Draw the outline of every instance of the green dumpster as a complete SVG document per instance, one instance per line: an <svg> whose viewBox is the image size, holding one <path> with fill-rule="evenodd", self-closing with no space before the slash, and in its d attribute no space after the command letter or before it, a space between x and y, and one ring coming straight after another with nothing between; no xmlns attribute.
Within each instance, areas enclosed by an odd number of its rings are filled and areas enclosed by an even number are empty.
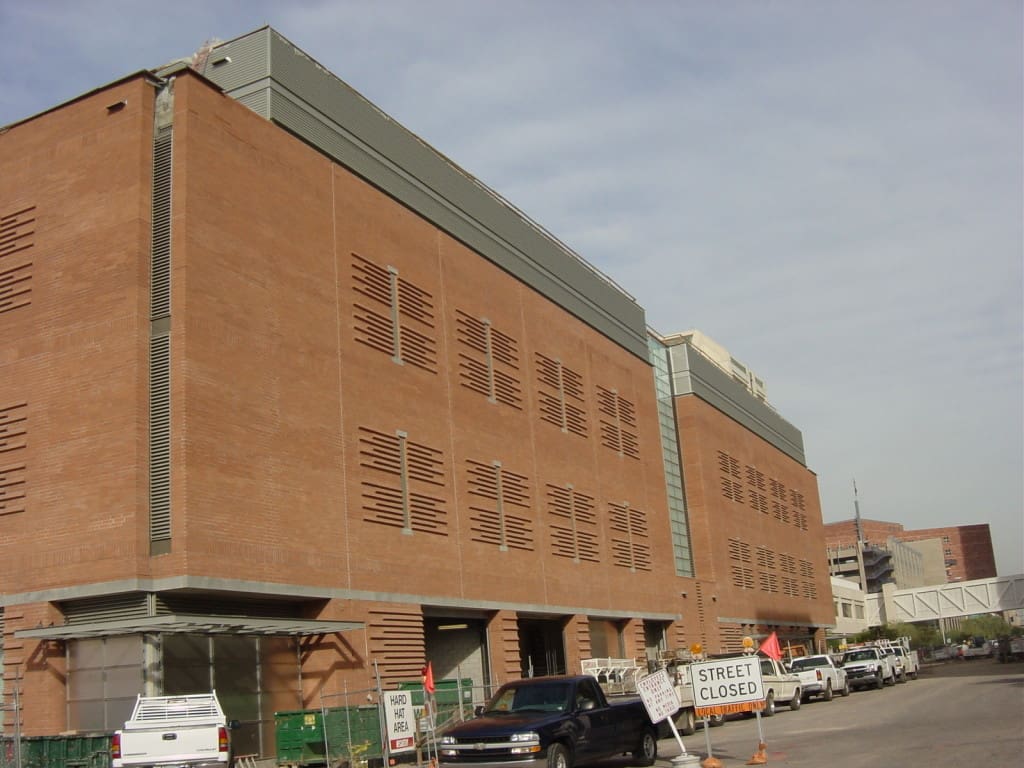
<svg viewBox="0 0 1024 768"><path fill-rule="evenodd" d="M377 706L355 706L351 707L334 707L326 710L326 744L321 710L284 711L275 713L275 729L278 765L312 766L329 764L332 768L340 764L351 764L382 757L380 713Z"/></svg>
<svg viewBox="0 0 1024 768"><path fill-rule="evenodd" d="M21 760L22 768L109 768L111 759L110 754L111 733L87 733L86 734L22 737L21 742ZM3 739L3 752L5 765L12 766L15 761L15 747L14 740L8 737Z"/></svg>

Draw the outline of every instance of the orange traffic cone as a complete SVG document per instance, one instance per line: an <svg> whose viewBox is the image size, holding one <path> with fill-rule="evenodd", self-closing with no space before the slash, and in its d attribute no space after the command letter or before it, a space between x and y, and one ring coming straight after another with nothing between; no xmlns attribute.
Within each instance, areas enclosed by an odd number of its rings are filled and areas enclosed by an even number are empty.
<svg viewBox="0 0 1024 768"><path fill-rule="evenodd" d="M724 768L723 763L717 758L713 756L708 756L710 757L705 758L701 763L702 768Z"/></svg>
<svg viewBox="0 0 1024 768"><path fill-rule="evenodd" d="M763 742L759 742L758 749L751 758L747 761L746 765L762 765L767 764L768 761L766 751L766 744Z"/></svg>

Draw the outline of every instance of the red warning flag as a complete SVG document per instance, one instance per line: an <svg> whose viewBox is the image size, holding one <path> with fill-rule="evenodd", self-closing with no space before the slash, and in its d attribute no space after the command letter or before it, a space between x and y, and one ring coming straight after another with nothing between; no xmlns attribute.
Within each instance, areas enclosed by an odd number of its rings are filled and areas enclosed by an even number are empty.
<svg viewBox="0 0 1024 768"><path fill-rule="evenodd" d="M426 666L422 669L424 690L429 694L434 694L435 688L431 662L428 661Z"/></svg>
<svg viewBox="0 0 1024 768"><path fill-rule="evenodd" d="M781 661L782 654L777 635L778 634L774 631L760 644L758 651L777 661Z"/></svg>

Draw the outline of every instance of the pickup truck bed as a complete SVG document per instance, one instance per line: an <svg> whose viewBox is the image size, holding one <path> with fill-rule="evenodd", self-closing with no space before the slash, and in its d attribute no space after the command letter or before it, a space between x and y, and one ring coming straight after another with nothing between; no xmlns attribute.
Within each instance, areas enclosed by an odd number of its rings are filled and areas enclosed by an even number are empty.
<svg viewBox="0 0 1024 768"><path fill-rule="evenodd" d="M131 718L125 723L124 729L115 732L112 745L112 768L144 768L166 766L182 766L216 768L229 765L230 756L228 725L215 693L180 696L152 697L138 696Z"/></svg>

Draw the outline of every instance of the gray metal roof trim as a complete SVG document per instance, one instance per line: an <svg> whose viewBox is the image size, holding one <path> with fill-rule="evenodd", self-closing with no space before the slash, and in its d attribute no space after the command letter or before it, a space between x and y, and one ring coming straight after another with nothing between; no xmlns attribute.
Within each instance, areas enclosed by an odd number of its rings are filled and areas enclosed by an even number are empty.
<svg viewBox="0 0 1024 768"><path fill-rule="evenodd" d="M56 640L62 640L156 632L167 633L262 635L271 636L302 636L331 634L365 628L365 624L358 622L252 618L229 616L191 615L179 614L121 620L74 624L17 630L14 637Z"/></svg>
<svg viewBox="0 0 1024 768"><path fill-rule="evenodd" d="M231 96L248 88L255 79L266 83L272 94L294 103L321 125L311 134L272 109L265 116L356 173L545 295L630 352L647 360L645 311L628 292L504 198L398 122L272 28L265 27L216 47L222 58L211 55L209 61L230 61L233 67L214 73L209 62L203 72ZM335 157L320 131L327 127L365 158ZM531 276L532 271L545 276L541 281Z"/></svg>

